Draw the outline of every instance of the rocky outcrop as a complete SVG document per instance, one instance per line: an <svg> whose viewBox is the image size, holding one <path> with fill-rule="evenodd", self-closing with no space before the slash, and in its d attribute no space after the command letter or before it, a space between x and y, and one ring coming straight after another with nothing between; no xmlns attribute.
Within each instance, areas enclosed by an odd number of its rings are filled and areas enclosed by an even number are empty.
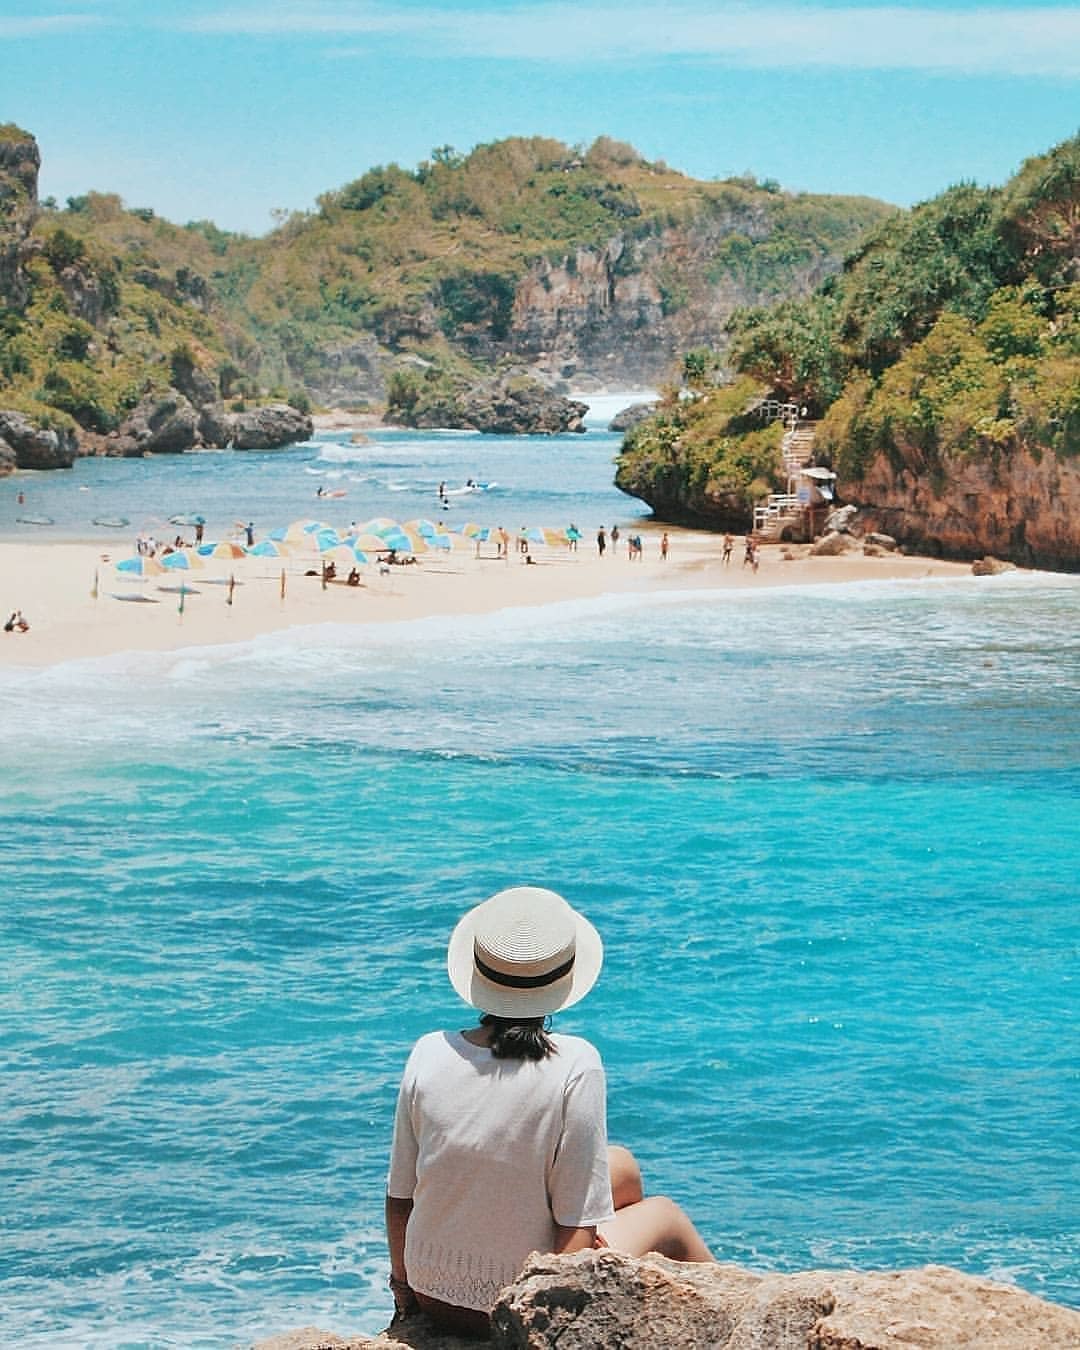
<svg viewBox="0 0 1080 1350"><path fill-rule="evenodd" d="M171 389L162 395L149 394L144 397L129 416L108 439L109 453L131 457L151 453L182 453L197 444L198 416L190 401L176 390Z"/></svg>
<svg viewBox="0 0 1080 1350"><path fill-rule="evenodd" d="M0 126L0 305L21 310L29 299L29 285L24 266L34 249L29 237L38 209L37 191L40 156L36 139L13 126Z"/></svg>
<svg viewBox="0 0 1080 1350"><path fill-rule="evenodd" d="M937 1266L894 1272L812 1271L793 1274L756 1274L732 1265L692 1265L651 1255L637 1260L611 1252L586 1251L570 1256L532 1255L515 1284L504 1291L493 1313L492 1345L498 1350L594 1350L605 1347L629 1350L807 1350L976 1350L1074 1350L1080 1342L1080 1312L1051 1304L1018 1289ZM257 1350L451 1350L473 1344L434 1330L423 1316L408 1317L380 1337L347 1339L309 1329L259 1343Z"/></svg>
<svg viewBox="0 0 1080 1350"><path fill-rule="evenodd" d="M500 434L553 434L585 431L584 419L588 411L586 404L562 397L547 390L534 381L518 381L489 382L469 392L461 399L462 425L484 432Z"/></svg>
<svg viewBox="0 0 1080 1350"><path fill-rule="evenodd" d="M879 453L860 479L838 483L839 496L859 506L859 518L864 530L884 532L912 551L957 559L974 559L990 554L1023 566L1073 571L1080 570L1080 461L1023 447L978 457L949 457L939 465L929 466L917 452L907 450L893 458Z"/></svg>
<svg viewBox="0 0 1080 1350"><path fill-rule="evenodd" d="M497 434L552 434L584 432L588 405L556 394L528 376L514 375L487 380L469 388L443 392L416 402L390 404L387 415L389 420L420 428L454 428Z"/></svg>
<svg viewBox="0 0 1080 1350"><path fill-rule="evenodd" d="M17 462L15 450L4 438L0 436L0 477L9 476L17 467Z"/></svg>
<svg viewBox="0 0 1080 1350"><path fill-rule="evenodd" d="M0 441L5 442L14 454L16 468L41 470L71 467L79 454L77 439L73 431L36 426L24 414L10 410L0 410ZM0 464L7 457L0 456Z"/></svg>
<svg viewBox="0 0 1080 1350"><path fill-rule="evenodd" d="M205 385L191 385L191 391L197 397L212 397L201 409L195 407L189 398L172 387L162 394L147 394L118 430L105 439L105 453L131 457L145 454L180 453L201 446L231 447L237 449L261 449L276 448L309 438L313 433L312 419L289 405L275 403L242 412L225 412L210 381L204 376Z"/></svg>
<svg viewBox="0 0 1080 1350"><path fill-rule="evenodd" d="M311 438L313 431L312 418L287 404L273 403L247 411L223 414L228 438L225 443L239 450L276 448Z"/></svg>
<svg viewBox="0 0 1080 1350"><path fill-rule="evenodd" d="M620 410L612 419L608 425L608 430L613 432L624 433L643 422L655 412L657 405L653 403L636 403Z"/></svg>

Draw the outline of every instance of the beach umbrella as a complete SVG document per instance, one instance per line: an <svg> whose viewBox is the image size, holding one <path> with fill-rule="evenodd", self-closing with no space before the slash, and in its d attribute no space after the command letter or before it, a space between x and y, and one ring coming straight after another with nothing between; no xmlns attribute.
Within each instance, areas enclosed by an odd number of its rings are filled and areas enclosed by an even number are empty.
<svg viewBox="0 0 1080 1350"><path fill-rule="evenodd" d="M306 536L319 531L334 528L326 522L307 518L291 522L283 531L276 530L272 532L271 537L287 540L301 540Z"/></svg>
<svg viewBox="0 0 1080 1350"><path fill-rule="evenodd" d="M116 571L125 575L143 577L149 576L162 575L164 570L160 562L150 556L140 554L132 557L118 561L115 565Z"/></svg>
<svg viewBox="0 0 1080 1350"><path fill-rule="evenodd" d="M202 557L207 557L218 559L236 560L245 556L244 547L231 541L221 541L219 542L210 542L197 546L196 552Z"/></svg>
<svg viewBox="0 0 1080 1350"><path fill-rule="evenodd" d="M396 530L400 528L396 520L385 517L377 517L358 525L358 533L369 532L382 535L386 530Z"/></svg>
<svg viewBox="0 0 1080 1350"><path fill-rule="evenodd" d="M438 532L430 536L425 536L426 543L430 548L445 551L450 551L453 546L454 539L457 538L462 545L466 542L461 537L453 536L448 533L442 532Z"/></svg>
<svg viewBox="0 0 1080 1350"><path fill-rule="evenodd" d="M479 537L486 539L490 532L490 527L480 525L474 522L468 522L460 527L460 532L464 535L471 538Z"/></svg>
<svg viewBox="0 0 1080 1350"><path fill-rule="evenodd" d="M522 527L518 534L518 538L524 538L529 542L544 544L546 541L544 531L539 527L534 526L532 527Z"/></svg>
<svg viewBox="0 0 1080 1350"><path fill-rule="evenodd" d="M187 550L176 550L171 553L160 556L160 562L163 569L172 570L195 570L200 569L205 565L200 557L191 555Z"/></svg>
<svg viewBox="0 0 1080 1350"><path fill-rule="evenodd" d="M282 541L271 538L265 538L245 551L250 556L278 558L290 556L292 551L290 546Z"/></svg>
<svg viewBox="0 0 1080 1350"><path fill-rule="evenodd" d="M550 547L567 546L569 542L566 531L543 527L542 534L544 543Z"/></svg>
<svg viewBox="0 0 1080 1350"><path fill-rule="evenodd" d="M372 552L385 551L387 546L384 538L369 531L366 531L357 535L349 536L348 541L354 548Z"/></svg>
<svg viewBox="0 0 1080 1350"><path fill-rule="evenodd" d="M368 554L363 550L359 548L354 548L352 549L354 559L357 563L366 564L370 561Z"/></svg>
<svg viewBox="0 0 1080 1350"><path fill-rule="evenodd" d="M403 527L406 531L411 531L426 538L430 538L440 532L440 526L428 519L420 518L405 523Z"/></svg>
<svg viewBox="0 0 1080 1350"><path fill-rule="evenodd" d="M348 541L331 528L319 532L313 536L315 545L320 553L325 553L346 543Z"/></svg>

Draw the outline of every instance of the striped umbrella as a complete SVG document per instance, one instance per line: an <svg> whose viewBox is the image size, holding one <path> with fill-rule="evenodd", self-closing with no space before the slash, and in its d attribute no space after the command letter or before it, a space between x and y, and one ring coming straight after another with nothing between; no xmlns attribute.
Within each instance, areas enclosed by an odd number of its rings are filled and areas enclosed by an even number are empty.
<svg viewBox="0 0 1080 1350"><path fill-rule="evenodd" d="M187 550L176 550L171 553L163 555L159 560L163 569L172 570L198 570L205 566L200 556L190 554Z"/></svg>
<svg viewBox="0 0 1080 1350"><path fill-rule="evenodd" d="M231 541L221 541L217 542L209 542L198 546L196 552L202 557L218 559L236 560L245 556L244 547Z"/></svg>

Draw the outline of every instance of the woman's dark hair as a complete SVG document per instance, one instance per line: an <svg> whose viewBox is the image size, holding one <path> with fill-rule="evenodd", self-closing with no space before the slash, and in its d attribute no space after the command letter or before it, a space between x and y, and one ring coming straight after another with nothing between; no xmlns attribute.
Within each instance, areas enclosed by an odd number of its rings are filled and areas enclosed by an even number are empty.
<svg viewBox="0 0 1080 1350"><path fill-rule="evenodd" d="M490 1031L489 1047L494 1057L499 1058L542 1060L556 1052L556 1046L544 1026L544 1017L509 1019L486 1013L481 1016L481 1025Z"/></svg>

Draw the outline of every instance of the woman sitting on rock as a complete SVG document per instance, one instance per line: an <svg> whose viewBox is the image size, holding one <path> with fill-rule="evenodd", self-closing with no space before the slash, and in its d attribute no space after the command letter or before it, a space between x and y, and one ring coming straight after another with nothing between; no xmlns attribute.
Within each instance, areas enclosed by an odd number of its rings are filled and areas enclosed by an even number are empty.
<svg viewBox="0 0 1080 1350"><path fill-rule="evenodd" d="M479 1026L466 1031L429 1033L416 1043L406 1066L397 1104L386 1207L392 1290L398 1317L418 1307L447 1329L485 1337L498 1292L513 1281L530 1251L567 1252L607 1246L633 1256L654 1250L679 1260L710 1261L713 1257L684 1211L665 1197L644 1198L639 1168L628 1150L607 1145L605 1074L597 1051L582 1038L548 1032L544 1019L584 998L600 972L603 945L594 927L553 891L517 886L497 894L462 917L449 941L448 966L451 983L464 1000L482 1012Z"/></svg>

